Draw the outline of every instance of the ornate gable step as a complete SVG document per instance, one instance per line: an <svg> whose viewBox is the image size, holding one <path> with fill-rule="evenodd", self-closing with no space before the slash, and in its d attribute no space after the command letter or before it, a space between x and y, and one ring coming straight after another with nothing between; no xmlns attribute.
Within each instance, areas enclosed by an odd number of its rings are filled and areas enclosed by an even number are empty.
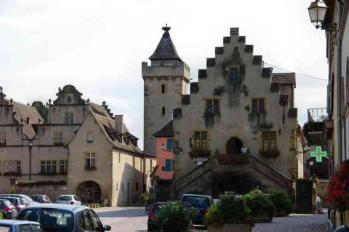
<svg viewBox="0 0 349 232"><path fill-rule="evenodd" d="M216 63L215 58L207 58L206 62L206 66L209 67L214 67Z"/></svg>
<svg viewBox="0 0 349 232"><path fill-rule="evenodd" d="M245 48L245 52L248 53L253 53L253 47L254 49L253 45L246 45Z"/></svg>
<svg viewBox="0 0 349 232"><path fill-rule="evenodd" d="M194 82L190 83L190 92L193 93L198 93L199 91L199 83L197 82Z"/></svg>
<svg viewBox="0 0 349 232"><path fill-rule="evenodd" d="M263 77L270 78L272 74L273 68L269 67L265 68L264 69L263 67L261 76Z"/></svg>
<svg viewBox="0 0 349 232"><path fill-rule="evenodd" d="M224 48L222 47L216 47L215 50L215 54L218 55L225 53L224 52Z"/></svg>
<svg viewBox="0 0 349 232"><path fill-rule="evenodd" d="M240 43L245 43L246 41L246 37L244 36L239 36L238 41Z"/></svg>
<svg viewBox="0 0 349 232"><path fill-rule="evenodd" d="M255 65L262 65L262 56L260 55L254 55L253 57L252 64Z"/></svg>
<svg viewBox="0 0 349 232"><path fill-rule="evenodd" d="M207 70L205 69L199 69L198 72L198 77L199 79L203 78L207 78Z"/></svg>

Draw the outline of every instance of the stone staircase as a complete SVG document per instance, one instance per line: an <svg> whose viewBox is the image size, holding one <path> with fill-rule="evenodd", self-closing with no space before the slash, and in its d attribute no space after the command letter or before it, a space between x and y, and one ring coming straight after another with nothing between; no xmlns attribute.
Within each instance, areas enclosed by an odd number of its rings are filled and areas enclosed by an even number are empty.
<svg viewBox="0 0 349 232"><path fill-rule="evenodd" d="M218 156L213 156L206 162L201 165L196 167L187 173L183 175L176 178L173 183L175 193L179 196L183 193L191 191L191 187L195 185L200 186L200 183L210 183L210 179L213 173L221 169L232 171L242 171L250 173L254 172L264 180L263 183L268 183L268 185L282 189L289 192L291 188L291 179L283 174L274 169L264 162L257 158L253 156L248 157L249 161L243 164L221 164L219 160Z"/></svg>

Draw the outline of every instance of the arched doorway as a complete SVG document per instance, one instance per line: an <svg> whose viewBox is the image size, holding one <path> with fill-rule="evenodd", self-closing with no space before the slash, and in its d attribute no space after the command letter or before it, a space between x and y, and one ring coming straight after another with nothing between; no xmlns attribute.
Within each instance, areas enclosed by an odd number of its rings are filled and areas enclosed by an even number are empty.
<svg viewBox="0 0 349 232"><path fill-rule="evenodd" d="M239 139L235 137L231 137L233 138L230 138L226 144L226 153L229 154L239 154L241 153L241 149L243 145L242 141Z"/></svg>
<svg viewBox="0 0 349 232"><path fill-rule="evenodd" d="M82 183L78 186L76 195L81 198L82 203L97 203L101 202L101 191L100 187L96 182L92 181L87 181Z"/></svg>

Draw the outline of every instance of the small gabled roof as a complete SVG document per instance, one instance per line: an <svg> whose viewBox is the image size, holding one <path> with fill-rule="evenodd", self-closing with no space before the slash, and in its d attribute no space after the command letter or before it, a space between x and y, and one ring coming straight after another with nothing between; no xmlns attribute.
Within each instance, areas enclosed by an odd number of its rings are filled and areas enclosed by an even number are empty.
<svg viewBox="0 0 349 232"><path fill-rule="evenodd" d="M166 26L162 28L165 32L164 32L162 37L156 49L149 59L152 60L177 60L181 61L180 57L178 55L175 47L173 42L172 41L170 36L169 31L171 28L166 25Z"/></svg>
<svg viewBox="0 0 349 232"><path fill-rule="evenodd" d="M161 129L154 134L153 136L156 137L174 137L173 120L170 121L170 122Z"/></svg>

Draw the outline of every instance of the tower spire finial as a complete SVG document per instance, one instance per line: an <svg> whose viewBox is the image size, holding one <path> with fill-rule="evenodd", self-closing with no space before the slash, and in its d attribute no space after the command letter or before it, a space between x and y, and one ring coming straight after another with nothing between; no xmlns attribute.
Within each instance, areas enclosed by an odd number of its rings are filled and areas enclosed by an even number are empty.
<svg viewBox="0 0 349 232"><path fill-rule="evenodd" d="M167 32L172 28L167 25L167 22L163 28L162 26L162 31L163 29L166 33Z"/></svg>

